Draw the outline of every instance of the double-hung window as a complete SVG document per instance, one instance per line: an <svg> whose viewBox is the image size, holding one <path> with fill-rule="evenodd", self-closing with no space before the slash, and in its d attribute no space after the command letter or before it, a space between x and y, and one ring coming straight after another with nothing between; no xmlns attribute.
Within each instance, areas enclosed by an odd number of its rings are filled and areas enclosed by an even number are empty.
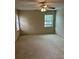
<svg viewBox="0 0 79 59"><path fill-rule="evenodd" d="M44 15L44 27L53 27L53 15Z"/></svg>

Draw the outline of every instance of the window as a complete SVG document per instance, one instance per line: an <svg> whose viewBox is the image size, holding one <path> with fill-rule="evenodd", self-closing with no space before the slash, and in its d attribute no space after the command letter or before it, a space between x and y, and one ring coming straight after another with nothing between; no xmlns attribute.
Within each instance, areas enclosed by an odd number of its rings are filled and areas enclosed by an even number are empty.
<svg viewBox="0 0 79 59"><path fill-rule="evenodd" d="M53 27L53 15L45 15L44 18L44 27Z"/></svg>
<svg viewBox="0 0 79 59"><path fill-rule="evenodd" d="M19 30L19 24L18 15L16 13L16 28L18 32Z"/></svg>

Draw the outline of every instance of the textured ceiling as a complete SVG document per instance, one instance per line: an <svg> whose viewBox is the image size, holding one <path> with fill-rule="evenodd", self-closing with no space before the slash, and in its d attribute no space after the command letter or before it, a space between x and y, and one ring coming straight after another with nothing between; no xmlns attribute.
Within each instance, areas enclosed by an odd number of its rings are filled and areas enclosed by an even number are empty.
<svg viewBox="0 0 79 59"><path fill-rule="evenodd" d="M16 9L23 10L35 10L40 9L39 6L39 2L43 2L43 1L47 2L48 6L52 7L56 7L57 9L63 7L64 5L64 0L15 0L16 2Z"/></svg>

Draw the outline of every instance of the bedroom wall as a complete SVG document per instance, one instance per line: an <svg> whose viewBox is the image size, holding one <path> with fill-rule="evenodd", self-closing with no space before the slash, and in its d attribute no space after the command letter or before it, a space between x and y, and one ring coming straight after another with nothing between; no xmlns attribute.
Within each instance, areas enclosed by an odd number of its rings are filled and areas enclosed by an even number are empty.
<svg viewBox="0 0 79 59"><path fill-rule="evenodd" d="M44 28L44 21L43 14L39 11L21 11L19 12L20 20L20 24L21 30L21 34L40 34L49 33L53 33L54 32L53 27L49 28Z"/></svg>
<svg viewBox="0 0 79 59"><path fill-rule="evenodd" d="M56 13L56 33L60 36L64 38L64 7L60 8L59 8Z"/></svg>

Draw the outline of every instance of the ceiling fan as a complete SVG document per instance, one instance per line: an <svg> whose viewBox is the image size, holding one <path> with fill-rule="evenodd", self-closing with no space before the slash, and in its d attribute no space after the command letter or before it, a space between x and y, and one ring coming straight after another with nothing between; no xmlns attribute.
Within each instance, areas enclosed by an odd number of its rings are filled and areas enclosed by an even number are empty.
<svg viewBox="0 0 79 59"><path fill-rule="evenodd" d="M57 8L53 7L48 7L50 6L46 3L48 2L42 1L44 2L39 2L41 8L41 12L44 12L49 9L55 10Z"/></svg>

